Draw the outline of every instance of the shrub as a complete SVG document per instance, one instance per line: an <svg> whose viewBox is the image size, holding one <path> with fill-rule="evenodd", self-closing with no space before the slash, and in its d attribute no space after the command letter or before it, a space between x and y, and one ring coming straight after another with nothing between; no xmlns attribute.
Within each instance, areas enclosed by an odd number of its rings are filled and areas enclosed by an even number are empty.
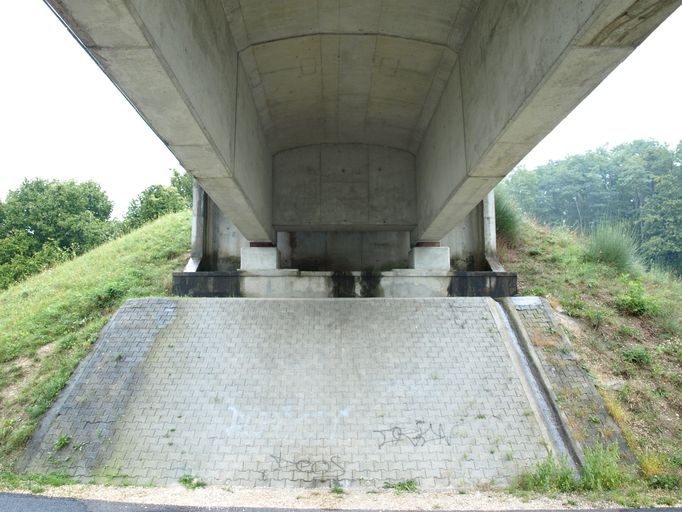
<svg viewBox="0 0 682 512"><path fill-rule="evenodd" d="M599 329L605 322L608 318L608 314L606 311L599 309L590 309L585 310L584 315L594 329Z"/></svg>
<svg viewBox="0 0 682 512"><path fill-rule="evenodd" d="M638 261L637 256L637 246L627 227L621 224L601 224L592 231L589 238L585 256L589 260L605 263L612 266L621 272L634 272L637 268Z"/></svg>
<svg viewBox="0 0 682 512"><path fill-rule="evenodd" d="M639 366L647 366L651 365L652 361L651 355L645 347L639 346L634 346L636 347L631 347L624 350L623 355L624 360L630 363L635 364Z"/></svg>
<svg viewBox="0 0 682 512"><path fill-rule="evenodd" d="M581 316L585 307L585 304L582 300L577 294L574 294L570 297L561 299L560 302L561 305L569 316L576 318Z"/></svg>
<svg viewBox="0 0 682 512"><path fill-rule="evenodd" d="M495 218L497 235L511 246L515 245L521 237L522 214L520 210L506 194L498 190L495 193Z"/></svg>
<svg viewBox="0 0 682 512"><path fill-rule="evenodd" d="M631 280L626 283L627 289L625 293L620 295L616 301L616 307L621 313L632 316L647 316L651 317L659 315L661 310L660 306L656 300L644 293L644 289L638 280Z"/></svg>
<svg viewBox="0 0 682 512"><path fill-rule="evenodd" d="M583 490L590 491L606 491L614 489L626 481L626 476L620 466L620 455L618 445L614 443L606 446L599 444L584 451L584 466L581 475L580 486Z"/></svg>
<svg viewBox="0 0 682 512"><path fill-rule="evenodd" d="M520 475L517 480L515 486L518 490L531 491L538 491L542 492L553 491L567 492L575 490L578 485L574 472L565 456L561 457L558 461L554 456L549 456L547 459L539 464L534 472L527 472Z"/></svg>
<svg viewBox="0 0 682 512"><path fill-rule="evenodd" d="M661 476L655 475L649 479L648 483L649 487L657 489L672 490L676 490L682 488L682 482L680 478L673 475L665 475Z"/></svg>

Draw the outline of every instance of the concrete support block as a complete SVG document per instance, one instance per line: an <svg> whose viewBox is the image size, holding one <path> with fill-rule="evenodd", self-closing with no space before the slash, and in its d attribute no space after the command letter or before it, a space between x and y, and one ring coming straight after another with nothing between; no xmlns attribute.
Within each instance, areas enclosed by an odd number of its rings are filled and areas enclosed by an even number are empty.
<svg viewBox="0 0 682 512"><path fill-rule="evenodd" d="M241 250L241 265L240 270L274 270L279 268L280 258L280 253L276 247L243 247Z"/></svg>
<svg viewBox="0 0 682 512"><path fill-rule="evenodd" d="M414 269L445 270L450 270L450 247L413 247L409 254L409 259L410 267Z"/></svg>

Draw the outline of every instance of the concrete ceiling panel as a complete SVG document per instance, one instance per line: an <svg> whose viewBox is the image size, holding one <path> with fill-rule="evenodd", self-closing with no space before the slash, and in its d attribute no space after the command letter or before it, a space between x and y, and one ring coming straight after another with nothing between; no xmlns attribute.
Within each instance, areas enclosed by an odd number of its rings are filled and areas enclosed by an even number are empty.
<svg viewBox="0 0 682 512"><path fill-rule="evenodd" d="M426 41L442 44L446 44L460 9L462 1L456 0L382 0L381 5L381 22L379 31L384 34L395 35L404 38Z"/></svg>
<svg viewBox="0 0 682 512"><path fill-rule="evenodd" d="M319 32L317 0L267 0L263 1L241 1L241 14L245 24L248 39L251 44L270 41Z"/></svg>
<svg viewBox="0 0 682 512"><path fill-rule="evenodd" d="M254 94L253 95L272 153L308 144L323 143L379 143L415 152L456 60L456 53L447 45L460 44L475 14L478 2L474 0L221 0Z"/></svg>
<svg viewBox="0 0 682 512"><path fill-rule="evenodd" d="M318 3L320 11L320 28L322 32L359 33L375 34L380 32L381 10L381 2L356 0L319 0Z"/></svg>

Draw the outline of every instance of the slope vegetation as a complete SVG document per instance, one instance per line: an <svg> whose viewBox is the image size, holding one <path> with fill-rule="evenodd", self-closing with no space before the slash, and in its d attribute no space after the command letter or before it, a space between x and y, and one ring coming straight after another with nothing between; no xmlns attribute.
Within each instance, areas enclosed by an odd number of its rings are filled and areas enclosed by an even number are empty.
<svg viewBox="0 0 682 512"><path fill-rule="evenodd" d="M524 220L519 238L514 244L500 244L500 258L507 270L519 272L520 294L545 296L559 313L583 366L594 379L613 417L619 424L641 467L640 485L679 493L682 477L682 344L682 281L662 271L645 271L636 264L624 272L622 265L604 263L595 258L589 242L570 231L543 227Z"/></svg>
<svg viewBox="0 0 682 512"><path fill-rule="evenodd" d="M123 301L130 297L158 296L168 294L172 273L183 261L189 249L190 231L190 213L185 211L163 217L121 238L103 245L75 259L62 264L0 292L0 472L7 470L20 449L30 437L40 418L50 406L77 366L95 341L100 330Z"/></svg>

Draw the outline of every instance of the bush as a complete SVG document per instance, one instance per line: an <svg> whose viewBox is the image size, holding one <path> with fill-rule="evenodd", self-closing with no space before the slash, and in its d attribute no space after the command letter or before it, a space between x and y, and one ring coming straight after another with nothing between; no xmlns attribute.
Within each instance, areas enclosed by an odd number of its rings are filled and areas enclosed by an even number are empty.
<svg viewBox="0 0 682 512"><path fill-rule="evenodd" d="M621 272L636 272L638 265L637 250L637 246L627 227L621 224L601 224L594 229L590 235L585 256L589 260L605 263L612 266Z"/></svg>
<svg viewBox="0 0 682 512"><path fill-rule="evenodd" d="M649 479L648 483L649 487L657 489L672 490L679 490L682 486L682 481L680 478L673 475L665 475L661 476L655 475Z"/></svg>
<svg viewBox="0 0 682 512"><path fill-rule="evenodd" d="M510 245L514 245L519 241L521 233L522 218L522 214L520 210L506 194L498 190L495 193L495 211L496 231L498 236Z"/></svg>
<svg viewBox="0 0 682 512"><path fill-rule="evenodd" d="M624 350L623 355L624 360L630 363L640 366L650 366L652 362L651 355L645 347L637 346Z"/></svg>
<svg viewBox="0 0 682 512"><path fill-rule="evenodd" d="M625 293L620 295L616 300L616 308L622 313L631 316L646 316L653 317L659 315L661 308L657 301L653 298L645 294L641 283L637 280L631 280L626 283L627 289Z"/></svg>
<svg viewBox="0 0 682 512"><path fill-rule="evenodd" d="M585 310L584 315L593 329L599 329L608 319L608 314L606 311L599 309L594 309L590 308L590 309Z"/></svg>
<svg viewBox="0 0 682 512"><path fill-rule="evenodd" d="M515 486L518 490L544 492L553 491L568 492L574 490L579 486L573 470L569 464L567 458L564 456L558 460L553 456L549 456L545 461L541 462L533 473L526 472L520 475L517 480Z"/></svg>
<svg viewBox="0 0 682 512"><path fill-rule="evenodd" d="M626 476L620 466L620 454L618 445L614 443L606 446L599 444L591 448L586 449L584 453L584 466L581 475L580 487L584 490L589 491L605 491L612 490L616 488L626 481Z"/></svg>

